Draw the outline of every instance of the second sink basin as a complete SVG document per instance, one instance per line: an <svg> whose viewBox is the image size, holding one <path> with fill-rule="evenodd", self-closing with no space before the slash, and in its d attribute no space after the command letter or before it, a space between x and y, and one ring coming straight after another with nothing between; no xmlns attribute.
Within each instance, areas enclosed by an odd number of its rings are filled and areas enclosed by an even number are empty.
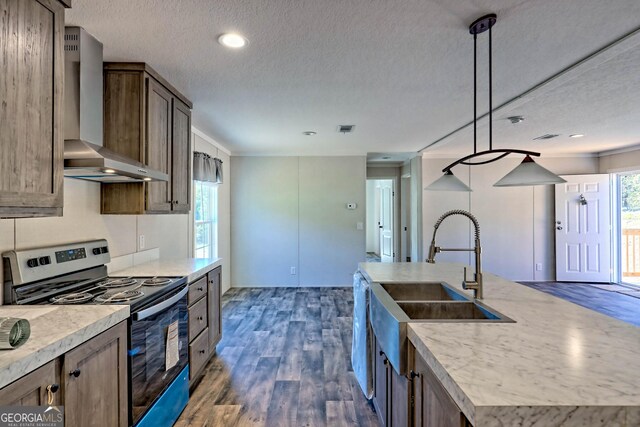
<svg viewBox="0 0 640 427"><path fill-rule="evenodd" d="M424 301L418 302L397 302L398 305L411 321L420 320L501 320L500 316L483 307L476 303L469 301L443 302Z"/></svg>
<svg viewBox="0 0 640 427"><path fill-rule="evenodd" d="M443 282L400 283L385 283L380 284L393 300L398 301L468 301L468 298L455 290L447 284Z"/></svg>

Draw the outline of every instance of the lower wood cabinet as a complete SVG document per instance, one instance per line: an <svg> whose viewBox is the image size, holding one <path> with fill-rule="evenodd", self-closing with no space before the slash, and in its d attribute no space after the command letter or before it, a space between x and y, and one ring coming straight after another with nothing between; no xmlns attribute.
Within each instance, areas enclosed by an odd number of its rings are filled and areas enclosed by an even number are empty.
<svg viewBox="0 0 640 427"><path fill-rule="evenodd" d="M414 426L433 427L471 427L471 425L459 408L444 388L424 359L412 348L408 354L413 354L413 370L417 376L413 380L413 414Z"/></svg>
<svg viewBox="0 0 640 427"><path fill-rule="evenodd" d="M65 427L126 427L128 423L128 378L127 355L127 322L124 321L75 348L65 354L17 380L0 390L0 406L16 405L31 406L48 405L49 388L51 390L54 405L63 405L65 412Z"/></svg>
<svg viewBox="0 0 640 427"><path fill-rule="evenodd" d="M409 386L410 381L404 376L397 373L376 340L375 341L374 377L374 393L373 402L378 414L379 419L384 426L395 427L408 427L410 424L410 409L411 389Z"/></svg>
<svg viewBox="0 0 640 427"><path fill-rule="evenodd" d="M127 348L127 324L123 322L67 353L64 357L62 373L64 384L65 426L70 427L101 426L118 426L125 427L128 423L128 387Z"/></svg>
<svg viewBox="0 0 640 427"><path fill-rule="evenodd" d="M61 401L60 375L59 360L54 360L28 374L0 390L0 404L3 406L43 406L48 404L48 393L50 388L54 406L60 405Z"/></svg>
<svg viewBox="0 0 640 427"><path fill-rule="evenodd" d="M201 376L208 361L216 353L216 346L222 337L221 306L221 267L217 267L206 274L190 283L188 296L189 328L189 343L190 384L192 388L198 381Z"/></svg>

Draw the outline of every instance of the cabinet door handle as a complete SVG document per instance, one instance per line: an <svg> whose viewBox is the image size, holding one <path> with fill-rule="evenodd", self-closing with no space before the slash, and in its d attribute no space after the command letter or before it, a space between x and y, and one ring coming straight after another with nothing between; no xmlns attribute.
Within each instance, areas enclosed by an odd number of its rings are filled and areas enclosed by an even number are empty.
<svg viewBox="0 0 640 427"><path fill-rule="evenodd" d="M202 287L198 287L197 290L202 292L203 290L204 292L204 288Z"/></svg>
<svg viewBox="0 0 640 427"><path fill-rule="evenodd" d="M412 370L410 372L410 379L413 380L415 378L420 376L420 375Z"/></svg>
<svg viewBox="0 0 640 427"><path fill-rule="evenodd" d="M49 384L46 389L50 392L52 393L56 393L59 389L59 385L57 384Z"/></svg>
<svg viewBox="0 0 640 427"><path fill-rule="evenodd" d="M80 376L81 372L81 370L79 369L75 369L68 374L71 376L72 376L76 378Z"/></svg>
<svg viewBox="0 0 640 427"><path fill-rule="evenodd" d="M199 353L201 354L205 354L205 350L200 350Z"/></svg>
<svg viewBox="0 0 640 427"><path fill-rule="evenodd" d="M203 321L204 320L203 316L199 316L197 319L200 321Z"/></svg>

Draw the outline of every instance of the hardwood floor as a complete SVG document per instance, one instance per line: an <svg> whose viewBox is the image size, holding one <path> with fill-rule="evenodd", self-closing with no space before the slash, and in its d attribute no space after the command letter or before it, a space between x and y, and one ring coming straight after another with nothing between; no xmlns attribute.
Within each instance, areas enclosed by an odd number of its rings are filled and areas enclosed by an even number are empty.
<svg viewBox="0 0 640 427"><path fill-rule="evenodd" d="M522 284L569 301L617 319L630 323L636 326L640 326L640 299L627 295L597 288L589 284L581 283L557 282L519 282Z"/></svg>
<svg viewBox="0 0 640 427"><path fill-rule="evenodd" d="M223 338L217 347L217 355L209 362L202 380L193 393L187 407L175 425L179 427L192 426L263 426L268 427L301 426L379 426L374 408L364 397L353 374L350 361L352 330L353 288L233 288L223 295Z"/></svg>

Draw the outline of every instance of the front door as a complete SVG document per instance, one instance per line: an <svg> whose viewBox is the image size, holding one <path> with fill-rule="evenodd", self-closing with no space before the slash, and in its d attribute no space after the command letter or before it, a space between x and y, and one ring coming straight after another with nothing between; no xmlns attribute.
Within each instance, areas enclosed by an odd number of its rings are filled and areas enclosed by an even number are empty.
<svg viewBox="0 0 640 427"><path fill-rule="evenodd" d="M381 211L380 216L380 253L382 262L394 262L393 228L393 180L385 180L380 182L379 192L380 190L380 207Z"/></svg>
<svg viewBox="0 0 640 427"><path fill-rule="evenodd" d="M556 280L561 281L586 282L610 282L611 256L610 242L611 240L610 223L609 175L605 174L594 174L592 175L582 175L562 176L568 182L555 185L555 202L556 218L555 222L556 250Z"/></svg>

